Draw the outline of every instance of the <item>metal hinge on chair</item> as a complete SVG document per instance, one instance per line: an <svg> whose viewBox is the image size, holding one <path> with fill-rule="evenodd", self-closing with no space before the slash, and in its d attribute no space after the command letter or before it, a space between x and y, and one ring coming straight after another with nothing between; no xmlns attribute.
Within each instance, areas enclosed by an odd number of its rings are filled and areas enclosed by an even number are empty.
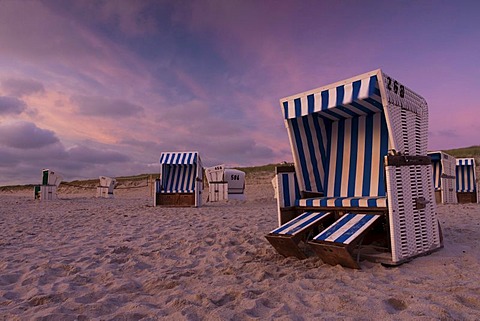
<svg viewBox="0 0 480 321"><path fill-rule="evenodd" d="M423 197L419 197L415 199L415 209L424 209L428 203L430 203L431 202L427 200Z"/></svg>

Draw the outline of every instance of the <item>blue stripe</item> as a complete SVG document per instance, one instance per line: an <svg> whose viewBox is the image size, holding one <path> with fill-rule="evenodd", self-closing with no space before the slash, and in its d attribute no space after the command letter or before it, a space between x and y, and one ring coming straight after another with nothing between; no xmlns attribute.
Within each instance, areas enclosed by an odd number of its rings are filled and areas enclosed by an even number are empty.
<svg viewBox="0 0 480 321"><path fill-rule="evenodd" d="M375 198L371 198L367 200L368 207L377 207L377 200L379 200Z"/></svg>
<svg viewBox="0 0 480 321"><path fill-rule="evenodd" d="M325 185L324 189L325 193L327 193L329 189L330 161L329 161L331 157L331 147L332 141L331 143L332 137L332 122L328 121L329 122L325 122L324 121L327 138L326 154L325 163L325 172L324 185Z"/></svg>
<svg viewBox="0 0 480 321"><path fill-rule="evenodd" d="M334 110L330 109L326 109L328 110L323 110L321 113L328 115L331 115L332 116L337 120L345 118L344 116L334 112Z"/></svg>
<svg viewBox="0 0 480 321"><path fill-rule="evenodd" d="M350 103L351 105L360 110L366 114L370 114L374 112L373 111L366 107L362 105L357 102L353 101L354 102Z"/></svg>
<svg viewBox="0 0 480 321"><path fill-rule="evenodd" d="M343 216L336 222L331 226L314 238L316 240L321 240L323 241L340 229L352 219L355 217L355 214L348 213Z"/></svg>
<svg viewBox="0 0 480 321"><path fill-rule="evenodd" d="M278 228L271 232L272 233L278 234L283 231L289 228L295 224L299 221L303 220L306 217L312 214L314 212L304 212L304 213L297 217L284 224Z"/></svg>
<svg viewBox="0 0 480 321"><path fill-rule="evenodd" d="M337 143L336 168L335 175L334 192L333 196L341 196L341 185L342 175L343 159L344 137L345 124L345 120L341 120L338 122Z"/></svg>
<svg viewBox="0 0 480 321"><path fill-rule="evenodd" d="M317 221L323 217L325 216L326 212L320 212L310 218L301 224L291 230L286 233L290 235L291 235L303 229L307 226ZM310 214L313 214L311 211Z"/></svg>
<svg viewBox="0 0 480 321"><path fill-rule="evenodd" d="M180 186L182 186L182 189L188 189L187 186L188 179L187 181L186 179L188 178L187 171L188 167L190 167L193 165L182 165L181 168L181 179Z"/></svg>
<svg viewBox="0 0 480 321"><path fill-rule="evenodd" d="M373 115L366 116L365 135L365 145L364 170L362 192L362 196L370 196L370 190L371 168L372 163L373 135Z"/></svg>
<svg viewBox="0 0 480 321"><path fill-rule="evenodd" d="M381 129L380 127L381 132L380 145L380 158L379 169L378 196L386 196L386 186L385 175L384 162L384 158L388 153L388 128L386 122L385 114L381 112Z"/></svg>
<svg viewBox="0 0 480 321"><path fill-rule="evenodd" d="M179 186L179 178L178 180L179 174L179 167L177 166L172 166L172 173L171 186L171 190L174 191L174 190L178 190Z"/></svg>
<svg viewBox="0 0 480 321"><path fill-rule="evenodd" d="M307 141L308 148L310 156L310 161L312 166L315 182L317 187L316 191L321 190L321 183L319 175L318 163L322 160L316 160L315 152L314 139L318 139L318 135L314 138L311 133L309 124L308 119L309 121L308 117L312 117L310 116L306 117L302 117L303 121L303 124Z"/></svg>
<svg viewBox="0 0 480 321"><path fill-rule="evenodd" d="M376 87L377 83L377 76L371 76L369 82L369 86L368 95L369 97L373 95L375 92Z"/></svg>
<svg viewBox="0 0 480 321"><path fill-rule="evenodd" d="M298 117L302 116L301 113L301 102L300 98L295 98L297 99L294 99L295 112L295 116Z"/></svg>
<svg viewBox="0 0 480 321"><path fill-rule="evenodd" d="M284 203L285 207L287 207L291 206L290 199L291 199L290 195L289 184L289 175L287 174L281 174L281 178L283 187L283 191Z"/></svg>
<svg viewBox="0 0 480 321"><path fill-rule="evenodd" d="M336 89L336 106L339 106L343 104L344 94L345 90L344 89L344 85L340 86L337 86Z"/></svg>
<svg viewBox="0 0 480 321"><path fill-rule="evenodd" d="M353 198L352 200L351 198L350 205L352 207L358 207L360 206L359 203L360 198Z"/></svg>
<svg viewBox="0 0 480 321"><path fill-rule="evenodd" d="M190 180L191 181L189 190L192 191L196 190L195 189L196 167L197 166L189 166L189 170L188 177Z"/></svg>
<svg viewBox="0 0 480 321"><path fill-rule="evenodd" d="M467 190L470 191L472 190L471 174L470 172L471 170L471 166L467 166L465 167L467 176L466 182Z"/></svg>
<svg viewBox="0 0 480 321"><path fill-rule="evenodd" d="M361 80L357 80L352 83L352 89L353 87L352 94L352 101L354 101L358 99L359 94L361 86Z"/></svg>
<svg viewBox="0 0 480 321"><path fill-rule="evenodd" d="M346 198L344 197L339 197L334 200L334 205L337 207L341 207L344 199Z"/></svg>
<svg viewBox="0 0 480 321"><path fill-rule="evenodd" d="M305 189L309 191L311 191L311 185L306 164L306 161L302 139L298 122L301 122L298 118L290 120L293 128L295 139L297 146L297 151L300 162L301 172L302 170L303 181L305 185Z"/></svg>
<svg viewBox="0 0 480 321"><path fill-rule="evenodd" d="M288 101L284 101L286 102L283 102L284 114L284 118L287 119L288 119L290 115L288 113Z"/></svg>
<svg viewBox="0 0 480 321"><path fill-rule="evenodd" d="M314 126L318 141L318 145L319 145L322 164L323 169L327 168L326 167L325 165L326 159L326 147L323 142L324 138L322 133L320 121L322 121L324 125L326 121L327 122L331 122L329 120L325 120L314 116L313 120Z"/></svg>
<svg viewBox="0 0 480 321"><path fill-rule="evenodd" d="M321 92L322 102L321 110L327 110L328 108L329 94L328 90L326 90Z"/></svg>
<svg viewBox="0 0 480 321"><path fill-rule="evenodd" d="M375 217L372 215L366 215L356 223L352 226L333 242L339 243L343 243L350 237L363 227L369 225L371 220Z"/></svg>
<svg viewBox="0 0 480 321"><path fill-rule="evenodd" d="M359 114L352 110L347 108L342 105L340 105L335 108L351 116L352 117L360 116L359 115ZM345 118L343 115L342 118ZM346 106L348 106L347 104Z"/></svg>
<svg viewBox="0 0 480 321"><path fill-rule="evenodd" d="M383 106L381 102L376 100L372 98L366 98L365 101L372 105L380 111L384 110L383 109Z"/></svg>
<svg viewBox="0 0 480 321"><path fill-rule="evenodd" d="M307 96L308 108L308 113L310 114L314 112L314 95L312 94Z"/></svg>
<svg viewBox="0 0 480 321"><path fill-rule="evenodd" d="M358 128L358 117L356 117L351 119L351 135L350 140L351 144L350 151L350 161L348 183L348 187L347 196L355 196L356 173L356 169L358 149L358 135L359 137Z"/></svg>

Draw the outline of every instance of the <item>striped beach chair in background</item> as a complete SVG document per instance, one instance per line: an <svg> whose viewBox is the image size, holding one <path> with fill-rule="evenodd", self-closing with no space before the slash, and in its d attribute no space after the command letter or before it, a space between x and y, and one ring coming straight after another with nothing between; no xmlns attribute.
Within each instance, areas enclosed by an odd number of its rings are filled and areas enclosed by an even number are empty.
<svg viewBox="0 0 480 321"><path fill-rule="evenodd" d="M453 204L457 203L456 182L456 161L455 157L441 151L428 152L428 156L432 159L433 180L435 192L435 198L437 203L449 204Z"/></svg>
<svg viewBox="0 0 480 321"><path fill-rule="evenodd" d="M277 189L278 219L280 227L306 212L332 212L337 223L333 222L332 229L348 217L350 223L355 222L355 228L351 229L349 224L335 232L336 239L315 237L307 242L326 264L341 264L357 269L356 258L365 258L391 265L398 265L418 256L427 254L442 247L440 226L436 215L431 162L427 155L428 109L426 101L401 83L379 70L375 70L352 78L281 99L280 103L291 145L294 163L293 168L277 168Z"/></svg>
<svg viewBox="0 0 480 321"><path fill-rule="evenodd" d="M160 178L156 182L156 191L154 199L154 206L162 205L165 206L191 206L198 207L202 205L203 173L203 169L200 157L198 152L163 152L160 158Z"/></svg>
<svg viewBox="0 0 480 321"><path fill-rule="evenodd" d="M478 185L476 181L476 167L474 158L456 158L456 190L459 203L479 203L479 190Z"/></svg>

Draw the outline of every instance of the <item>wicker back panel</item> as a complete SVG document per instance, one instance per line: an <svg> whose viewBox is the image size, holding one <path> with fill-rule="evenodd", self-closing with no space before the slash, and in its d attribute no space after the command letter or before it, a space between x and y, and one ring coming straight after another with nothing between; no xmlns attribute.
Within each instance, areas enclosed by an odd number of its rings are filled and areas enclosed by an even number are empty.
<svg viewBox="0 0 480 321"><path fill-rule="evenodd" d="M436 207L434 193L432 186L432 168L428 165L417 165L413 166L402 166L398 167L390 166L386 167L388 203L390 209L389 216L390 232L392 248L392 262L398 262L430 251L440 247L441 245L438 221L436 215ZM416 203L423 200L426 202L425 207L420 206Z"/></svg>

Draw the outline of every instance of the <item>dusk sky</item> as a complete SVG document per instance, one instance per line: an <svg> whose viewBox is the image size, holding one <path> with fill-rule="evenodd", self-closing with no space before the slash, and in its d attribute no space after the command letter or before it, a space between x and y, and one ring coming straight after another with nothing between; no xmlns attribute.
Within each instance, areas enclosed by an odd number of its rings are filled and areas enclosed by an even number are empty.
<svg viewBox="0 0 480 321"><path fill-rule="evenodd" d="M158 172L160 152L165 151L199 151L205 165L246 166L291 161L292 157L279 103L280 98L380 68L425 98L429 106L429 150L447 149L480 144L479 100L480 72L480 1L250 1L246 0L144 1L30 1L0 0L0 185L41 182L41 169L48 168L60 172L66 180Z"/></svg>

